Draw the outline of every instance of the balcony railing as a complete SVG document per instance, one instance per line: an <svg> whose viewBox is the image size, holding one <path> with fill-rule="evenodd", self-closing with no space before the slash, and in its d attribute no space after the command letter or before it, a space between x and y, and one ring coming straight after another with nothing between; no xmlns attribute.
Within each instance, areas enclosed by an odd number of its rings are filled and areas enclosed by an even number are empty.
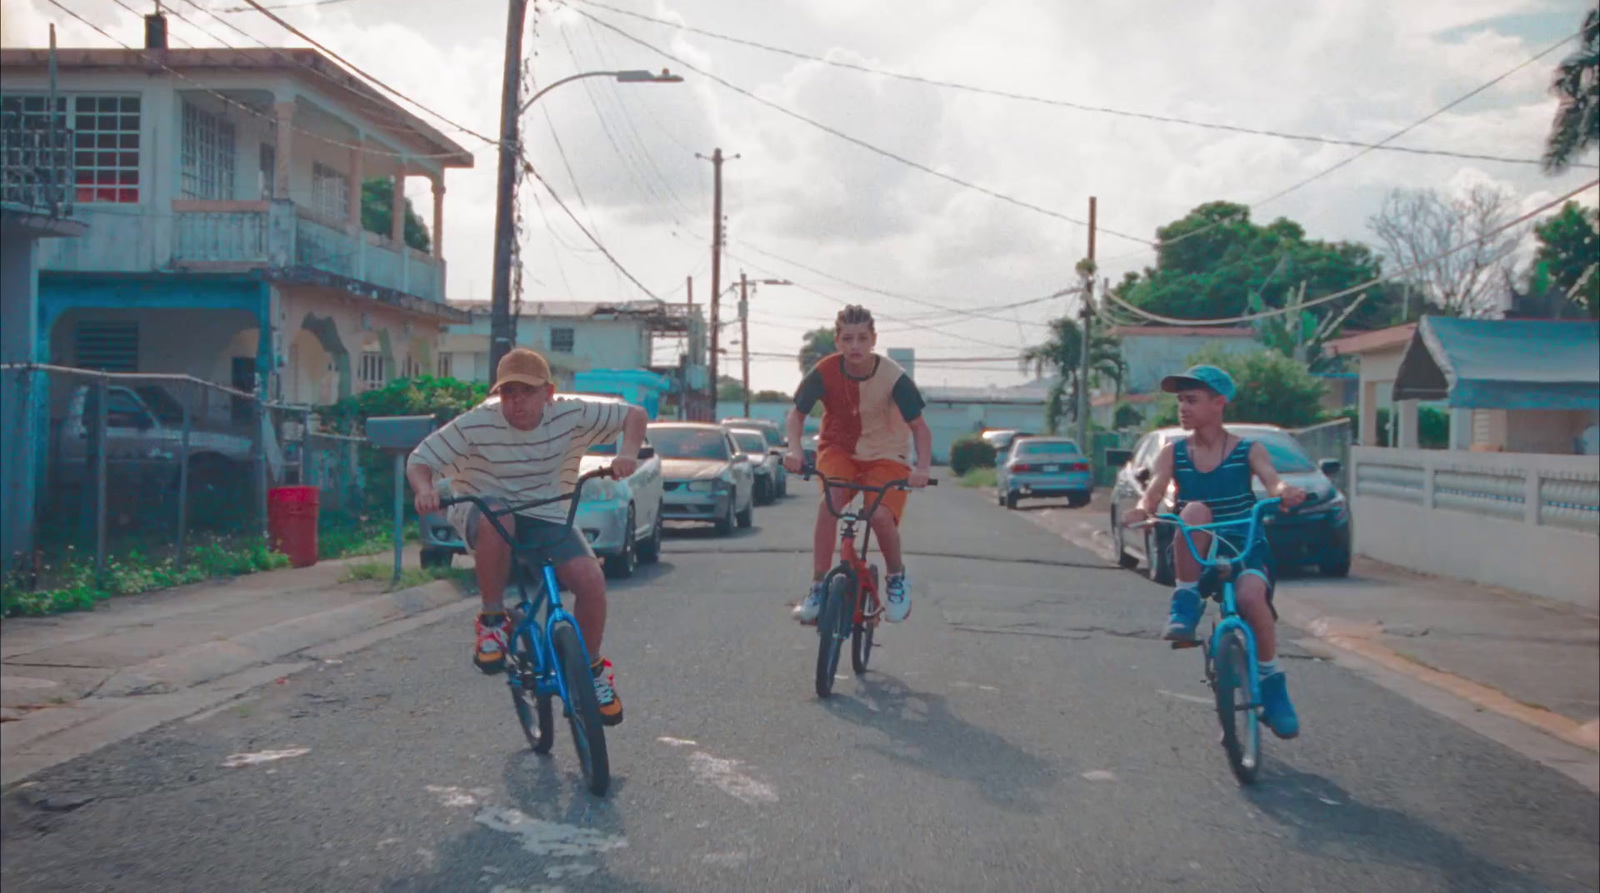
<svg viewBox="0 0 1600 893"><path fill-rule="evenodd" d="M33 123L33 117L11 112L0 118L0 198L4 203L22 205L53 217L71 216L74 181L73 136L71 129L59 124L51 125Z"/></svg>
<svg viewBox="0 0 1600 893"><path fill-rule="evenodd" d="M308 210L284 203L179 201L174 203L173 267L205 270L233 266L278 268L297 267L314 269L434 301L443 301L443 265L439 259L362 230L329 221Z"/></svg>

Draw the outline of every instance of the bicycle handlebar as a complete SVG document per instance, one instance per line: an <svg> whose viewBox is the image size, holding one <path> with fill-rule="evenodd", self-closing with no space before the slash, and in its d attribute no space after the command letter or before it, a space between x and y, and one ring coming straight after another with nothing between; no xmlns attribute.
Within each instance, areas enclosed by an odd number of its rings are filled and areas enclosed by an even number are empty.
<svg viewBox="0 0 1600 893"><path fill-rule="evenodd" d="M803 467L801 472L804 480L808 480L814 475L823 481L825 487L834 487L864 493L876 493L877 497L869 507L861 514L869 515L877 509L889 491L897 489L912 489L909 484L909 479L902 478L877 486L856 483L843 478L831 477L821 474L814 464L808 464ZM825 498L823 503L837 519L844 520L844 514L834 509L831 500ZM930 478L926 486L936 486L938 481Z"/></svg>
<svg viewBox="0 0 1600 893"><path fill-rule="evenodd" d="M574 524L583 486L589 480L602 477L615 477L611 467L607 466L580 475L572 492L560 496L498 507L493 506L482 497L468 494L440 501L441 510L453 505L469 503L475 505L505 541L515 548L516 538L506 530L500 521L501 517L566 500L571 500L565 525L568 529Z"/></svg>
<svg viewBox="0 0 1600 893"><path fill-rule="evenodd" d="M1212 532L1224 528L1247 526L1244 550L1237 558L1242 559L1256 545L1259 538L1263 519L1268 508L1278 508L1283 500L1277 497L1258 501L1253 508L1249 518L1198 525L1190 524L1174 513L1161 513L1147 520L1128 525L1130 529L1140 529L1166 523L1177 528L1195 560L1204 568L1215 568L1219 560L1202 558L1190 535L1195 531ZM1213 553L1218 540L1213 537Z"/></svg>

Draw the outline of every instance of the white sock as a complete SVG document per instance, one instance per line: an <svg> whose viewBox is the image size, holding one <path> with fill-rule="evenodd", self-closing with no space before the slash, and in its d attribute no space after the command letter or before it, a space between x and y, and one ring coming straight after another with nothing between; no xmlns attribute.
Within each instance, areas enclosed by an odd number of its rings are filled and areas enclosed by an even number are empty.
<svg viewBox="0 0 1600 893"><path fill-rule="evenodd" d="M1280 672L1276 659L1269 661L1262 661L1258 662L1258 668L1260 677L1265 678L1276 673Z"/></svg>

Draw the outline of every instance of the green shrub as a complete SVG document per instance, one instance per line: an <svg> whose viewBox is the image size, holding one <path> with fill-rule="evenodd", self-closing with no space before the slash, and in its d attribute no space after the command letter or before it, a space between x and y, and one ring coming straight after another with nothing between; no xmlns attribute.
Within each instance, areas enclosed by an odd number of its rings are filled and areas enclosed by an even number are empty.
<svg viewBox="0 0 1600 893"><path fill-rule="evenodd" d="M222 577L229 577L287 567L290 559L268 549L264 542L257 541L241 548L217 542L201 544L192 549L187 562L179 567L170 558L153 562L136 550L119 557L108 557L104 581L97 581L93 558L78 558L74 552L59 568L45 568L52 580L48 588L38 589L27 585L17 576L0 581L0 614L6 617L47 615L79 610L93 610L98 602L116 595L130 595Z"/></svg>
<svg viewBox="0 0 1600 893"><path fill-rule="evenodd" d="M973 468L994 467L996 463L996 454L993 446L976 434L969 434L958 438L952 442L950 453L950 467L955 474L964 475Z"/></svg>

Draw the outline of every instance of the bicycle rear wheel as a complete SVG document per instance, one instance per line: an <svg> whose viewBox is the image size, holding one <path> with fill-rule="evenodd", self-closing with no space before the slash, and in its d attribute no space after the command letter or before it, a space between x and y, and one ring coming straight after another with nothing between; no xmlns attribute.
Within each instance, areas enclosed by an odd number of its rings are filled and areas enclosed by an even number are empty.
<svg viewBox="0 0 1600 893"><path fill-rule="evenodd" d="M532 750L543 755L549 752L553 744L554 733L553 710L550 696L537 694L537 675L534 671L532 641L529 635L523 633L517 635L507 662L507 681L519 723Z"/></svg>
<svg viewBox="0 0 1600 893"><path fill-rule="evenodd" d="M1222 727L1223 743L1232 771L1242 784L1253 783L1259 770L1261 758L1258 706L1252 703L1248 652L1243 634L1236 629L1226 632L1216 646L1214 690L1218 715Z"/></svg>
<svg viewBox="0 0 1600 893"><path fill-rule="evenodd" d="M826 698L831 696L843 641L852 627L856 589L854 582L846 573L836 573L825 579L826 593L824 603L818 617L818 651L816 667L815 689L818 697Z"/></svg>
<svg viewBox="0 0 1600 893"><path fill-rule="evenodd" d="M603 796L608 788L610 779L608 753L603 726L591 671L575 630L570 624L562 623L556 627L552 635L552 643L566 683L565 709L586 783L593 794Z"/></svg>

